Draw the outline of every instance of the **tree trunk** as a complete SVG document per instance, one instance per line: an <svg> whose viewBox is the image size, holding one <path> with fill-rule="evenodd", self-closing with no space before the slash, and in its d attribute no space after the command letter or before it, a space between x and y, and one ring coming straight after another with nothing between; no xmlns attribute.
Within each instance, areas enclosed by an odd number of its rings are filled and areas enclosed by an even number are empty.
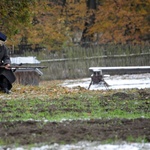
<svg viewBox="0 0 150 150"><path fill-rule="evenodd" d="M91 12L93 13L90 13L91 10L96 10L96 0L88 0L86 1L87 7L87 16L88 16L85 22L84 29L82 33L81 41L81 45L84 47L86 47L90 46L90 43L93 42L93 34L88 34L88 32L91 26L94 24L95 20L95 15L94 11Z"/></svg>

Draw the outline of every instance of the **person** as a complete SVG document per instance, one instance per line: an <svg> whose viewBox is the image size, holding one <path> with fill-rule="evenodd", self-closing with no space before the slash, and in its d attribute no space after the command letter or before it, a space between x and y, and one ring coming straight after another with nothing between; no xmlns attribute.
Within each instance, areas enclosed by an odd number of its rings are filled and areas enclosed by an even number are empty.
<svg viewBox="0 0 150 150"><path fill-rule="evenodd" d="M4 92L5 93L9 94L10 92L11 87L12 89L12 84L16 79L16 78L13 72L10 67L11 63L10 57L9 57L8 53L8 49L5 45L6 39L7 41L7 36L4 34L0 32L0 90Z"/></svg>

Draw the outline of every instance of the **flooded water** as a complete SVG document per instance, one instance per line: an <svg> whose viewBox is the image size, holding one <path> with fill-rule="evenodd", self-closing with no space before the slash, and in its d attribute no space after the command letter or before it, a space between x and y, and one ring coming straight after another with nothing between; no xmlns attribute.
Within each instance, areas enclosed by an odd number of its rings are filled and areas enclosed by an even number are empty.
<svg viewBox="0 0 150 150"><path fill-rule="evenodd" d="M147 73L143 74L130 74L120 75L108 76L104 77L104 80L110 85L108 89L119 89L136 88L140 89L145 88L150 88L150 73ZM70 88L79 86L83 87L87 89L90 83L91 79L89 78L85 78L83 79L71 80L67 80L61 85L63 86L70 87ZM103 85L98 84L96 85L91 85L90 90L104 90L107 88Z"/></svg>
<svg viewBox="0 0 150 150"><path fill-rule="evenodd" d="M79 142L75 144L72 144L62 145L56 144L56 143L52 145L48 145L38 146L38 145L34 147L24 147L12 148L14 147L6 148L7 147L0 148L0 150L29 150L29 149L32 150L150 150L150 143L125 143L127 142L116 144L118 143L114 144L100 144L100 142Z"/></svg>

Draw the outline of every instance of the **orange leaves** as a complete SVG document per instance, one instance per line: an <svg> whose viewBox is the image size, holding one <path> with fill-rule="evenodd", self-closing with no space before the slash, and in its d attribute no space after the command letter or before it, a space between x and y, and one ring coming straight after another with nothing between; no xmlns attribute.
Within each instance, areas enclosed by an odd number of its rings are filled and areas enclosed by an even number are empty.
<svg viewBox="0 0 150 150"><path fill-rule="evenodd" d="M103 41L103 38L108 38L108 40L105 39L105 41L109 41L114 42L116 41L124 43L126 41L138 41L140 36L144 35L142 34L147 34L147 32L145 29L146 27L147 31L150 27L149 28L148 23L145 18L146 18L146 14L148 14L148 6L150 9L150 0L143 1L141 0L133 0L127 1L117 0L106 0L103 4L103 6L100 6L96 14L96 22L93 28L98 29L98 31L103 33L101 38L99 42ZM113 36L113 38L112 39L107 36L109 34ZM99 30L98 28L99 26Z"/></svg>
<svg viewBox="0 0 150 150"><path fill-rule="evenodd" d="M88 9L85 0L75 1L77 0L66 0L64 5L61 1L53 1L45 0L43 1L36 1L34 5L29 5L30 19L28 22L30 25L28 26L24 24L22 27L20 24L19 28L20 30L17 29L18 34L13 39L13 44L17 44L20 40L22 36L28 36L29 42L33 44L41 44L49 50L57 49L61 49L61 46L65 43L71 43L72 39L76 39L80 40L82 33L85 28L85 21L88 25L88 28L84 36L94 37L94 34L100 35L100 38L96 38L96 42L102 43L102 41L119 42L132 41L133 39L138 41L139 37L150 33L150 23L149 19L150 13L150 0L101 0L97 5L96 9Z"/></svg>
<svg viewBox="0 0 150 150"><path fill-rule="evenodd" d="M39 83L41 84L38 86L33 86L29 85L23 86L25 85L14 84L12 89L12 93L7 95L3 93L0 93L0 98L3 99L22 99L20 100L29 99L33 99L37 98L38 99L45 100L47 98L59 98L67 95L70 96L77 93L85 91L87 91L83 88L78 88L74 89L60 86L61 82L62 81L44 81Z"/></svg>

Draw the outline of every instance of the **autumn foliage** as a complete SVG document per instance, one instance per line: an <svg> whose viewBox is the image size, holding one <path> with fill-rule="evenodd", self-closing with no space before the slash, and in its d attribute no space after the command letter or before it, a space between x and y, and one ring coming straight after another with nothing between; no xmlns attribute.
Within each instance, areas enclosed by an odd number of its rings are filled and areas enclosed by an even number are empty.
<svg viewBox="0 0 150 150"><path fill-rule="evenodd" d="M150 41L150 0L86 0L56 0L58 1L50 0L43 0L45 1L38 0L22 2L22 5L16 1L16 4L8 3L9 6L16 5L15 9L8 9L7 3L2 0L0 3L2 7L3 6L0 13L2 30L9 35L10 39L14 39L13 41L9 40L8 42L15 45L19 43L22 37L27 37L29 42L33 44L40 44L46 46L50 50L56 49L60 49L65 46L76 44L88 43L97 44L104 44L109 43L124 44L128 43L135 44L139 44ZM6 19L4 15L9 17L11 12L11 19ZM5 19L7 21L4 23Z"/></svg>

